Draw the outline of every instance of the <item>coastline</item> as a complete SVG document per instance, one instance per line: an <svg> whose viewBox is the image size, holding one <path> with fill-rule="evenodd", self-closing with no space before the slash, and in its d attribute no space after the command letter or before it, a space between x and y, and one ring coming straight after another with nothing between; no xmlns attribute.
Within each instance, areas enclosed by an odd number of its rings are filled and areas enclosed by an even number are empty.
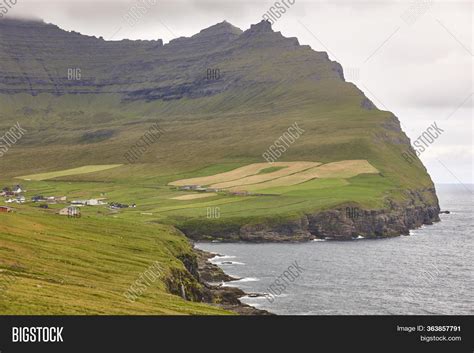
<svg viewBox="0 0 474 353"><path fill-rule="evenodd" d="M236 287L229 287L223 286L224 282L228 282L240 279L229 275L221 268L217 265L209 261L219 254L206 251L196 248L194 241L193 246L193 251L196 256L197 264L197 270L199 274L199 282L210 292L214 303L217 301L219 306L225 309L233 312L239 315L277 315L266 310L259 309L250 305L241 302L239 299L250 294L259 295L263 294L251 293L247 293ZM278 241L276 243L305 243L320 240L314 237L311 239L306 239ZM432 225L433 223L428 224L422 224L412 229L406 234L398 234L398 236L412 236L412 231L423 228L427 225ZM362 238L345 239L336 238L331 238L321 239L321 241L354 241ZM365 240L374 240L388 238L386 237L361 237ZM268 241L257 242L253 241L239 241L242 243L273 243ZM237 243L238 241L227 241L227 243ZM210 241L201 241L207 243Z"/></svg>
<svg viewBox="0 0 474 353"><path fill-rule="evenodd" d="M233 219L217 221L213 220L201 220L199 226L194 222L181 224L175 226L190 239L195 241L246 242L262 243L267 242L302 242L317 239L350 240L361 236L365 238L384 238L408 235L411 230L440 221L439 215L440 211L438 199L434 188L419 190L408 190L409 199L402 202L397 202L389 198L385 200L385 207L372 209L365 209L354 203L344 203L331 208L314 212L308 212L292 217L270 217L266 219Z"/></svg>
<svg viewBox="0 0 474 353"><path fill-rule="evenodd" d="M249 294L238 288L234 287L229 287L222 285L226 282L228 282L239 279L228 275L218 266L210 262L210 259L217 255L193 247L193 252L195 253L197 262L197 270L199 277L199 281L205 288L209 294L206 301L211 304L215 304L222 308L233 312L239 315L276 315L265 310L259 309L241 302L239 299Z"/></svg>
<svg viewBox="0 0 474 353"><path fill-rule="evenodd" d="M193 242L203 242L216 241L220 242L269 243L299 243L317 240L342 241L349 241L359 239L379 239L410 235L411 231L440 221L440 209L434 188L417 192L411 191L411 197L407 203L397 203L389 199L386 208L371 210L359 209L355 206L346 204L330 209L311 214L304 214L298 219L281 219L277 221L252 224L244 223L237 224L237 227L227 227L227 229L207 227L205 233L200 229L176 226L183 234ZM225 309L241 315L272 315L272 313L241 303L239 299L247 295L263 295L258 293L246 293L239 288L223 286L223 283L239 279L227 275L220 267L208 261L216 255L196 248L193 243L194 260L184 264L202 286L206 295L202 298L203 302L218 305ZM424 197L423 192L427 192L434 195L436 201L431 203ZM350 207L357 209L356 217L346 211Z"/></svg>

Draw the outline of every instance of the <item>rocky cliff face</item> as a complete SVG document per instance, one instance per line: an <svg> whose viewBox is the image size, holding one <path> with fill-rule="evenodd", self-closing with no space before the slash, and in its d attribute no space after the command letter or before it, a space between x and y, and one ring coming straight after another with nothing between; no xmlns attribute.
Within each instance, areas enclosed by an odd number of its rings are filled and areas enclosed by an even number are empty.
<svg viewBox="0 0 474 353"><path fill-rule="evenodd" d="M264 310L260 310L240 302L239 298L243 297L247 294L238 288L222 286L222 282L227 282L236 279L227 275L217 266L208 261L215 255L194 248L193 254L183 254L177 257L183 264L186 271L175 269L168 277L165 282L170 293L180 296L184 299L192 301L203 302L213 304L241 315L270 315L270 313Z"/></svg>
<svg viewBox="0 0 474 353"><path fill-rule="evenodd" d="M318 238L326 238L338 240L350 240L359 236L371 238L380 237L390 237L402 235L408 235L410 230L439 221L439 208L436 206L426 206L404 205L392 204L390 209L374 210L359 210L357 216L348 216L346 208L327 211L312 215L307 215L307 231L312 235Z"/></svg>
<svg viewBox="0 0 474 353"><path fill-rule="evenodd" d="M175 39L164 45L161 39L153 41L106 41L102 38L80 35L79 33L63 31L57 26L39 21L27 21L3 19L0 23L0 93L8 94L26 92L34 96L43 93L48 93L56 95L81 94L118 93L122 95L124 100L172 100L186 97L195 98L213 95L232 88L245 88L253 85L256 81L248 71L246 62L228 67L221 64L229 58L245 57L246 53L256 48L277 48L281 51L296 50L305 50L299 44L296 38L285 38L279 33L273 32L269 23L263 21L244 32L225 21L210 27L189 38L182 37ZM334 74L341 76L342 70L338 64L330 62L322 53L319 60L321 64L334 65ZM208 70L220 70L219 76L213 75L209 77ZM264 74L265 80L272 80L272 75Z"/></svg>
<svg viewBox="0 0 474 353"><path fill-rule="evenodd" d="M297 219L280 222L255 224L245 224L236 227L225 229L220 228L213 230L212 223L208 224L209 232L203 233L193 227L181 227L182 231L189 237L196 240L207 240L216 239L229 242L239 241L260 242L291 242L306 241L314 239L349 240L359 237L370 238L391 237L409 234L410 230L439 221L439 206L430 204L420 192L411 191L413 198L405 203L401 204L388 200L389 205L384 209L364 210L349 204L339 206L329 210L315 213L309 213ZM433 188L422 192L435 193Z"/></svg>

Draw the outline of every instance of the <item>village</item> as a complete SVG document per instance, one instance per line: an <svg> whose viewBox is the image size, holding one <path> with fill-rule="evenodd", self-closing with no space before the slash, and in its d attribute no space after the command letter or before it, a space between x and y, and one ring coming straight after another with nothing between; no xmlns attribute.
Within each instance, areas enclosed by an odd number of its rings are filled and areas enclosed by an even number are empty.
<svg viewBox="0 0 474 353"><path fill-rule="evenodd" d="M117 212L122 209L133 208L137 207L136 203L122 203L107 200L104 193L101 193L100 197L87 199L69 199L66 195L56 196L49 196L31 193L28 197L28 192L21 184L11 186L6 186L0 189L0 199L4 198L4 205L0 205L0 213L8 213L16 211L15 205L31 204L39 208L53 212L58 215L76 218L81 218L81 208L84 207L104 206L111 211ZM190 184L170 188L179 191L189 191L197 193L195 194L205 193L210 196L217 194L232 196L272 196L269 194L263 194L251 192L244 190L234 190L232 191L224 189L208 187L204 187L196 184ZM183 196L175 198L178 200Z"/></svg>
<svg viewBox="0 0 474 353"><path fill-rule="evenodd" d="M130 205L116 202L106 202L107 199L103 197L91 199L80 199L68 201L66 196L49 196L37 195L33 196L28 200L25 195L28 192L20 185L15 185L12 187L4 187L0 192L0 197L3 197L6 204L23 204L30 202L34 204L38 204L38 207L44 209L49 209L51 205L65 205L65 207L61 208L56 212L58 215L76 218L81 217L81 207L88 206L96 206L107 205L110 210L116 210L128 208L135 208L136 204L134 203ZM15 208L5 205L0 205L0 213L7 213L14 212Z"/></svg>

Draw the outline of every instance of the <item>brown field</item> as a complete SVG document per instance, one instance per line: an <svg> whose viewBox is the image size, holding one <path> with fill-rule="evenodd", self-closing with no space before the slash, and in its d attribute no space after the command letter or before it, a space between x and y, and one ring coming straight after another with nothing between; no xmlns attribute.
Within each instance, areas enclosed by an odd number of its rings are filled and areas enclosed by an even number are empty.
<svg viewBox="0 0 474 353"><path fill-rule="evenodd" d="M192 178L188 179L184 179L178 180L168 184L173 186L194 185L200 185L204 186L214 184L227 182L244 178L248 176L254 175L259 173L260 171L270 167L283 167L302 164L303 163L312 163L317 166L320 163L310 162L277 162L270 164L267 162L263 162L261 163L256 163L241 167L228 172L216 174L211 176ZM279 170L283 172L287 168Z"/></svg>
<svg viewBox="0 0 474 353"><path fill-rule="evenodd" d="M378 170L371 165L367 160L345 160L343 161L333 162L321 165L319 162L277 162L270 165L269 163L255 163L227 172L205 177L178 180L169 184L174 186L191 185L211 185L212 188L225 189L232 191L256 191L274 187L297 185L316 178L340 178L344 179L349 178L365 173L378 173ZM208 197L216 194L212 193L210 194L192 194L172 198L178 200L189 200ZM287 167L270 173L257 174L262 170L271 166L278 167Z"/></svg>
<svg viewBox="0 0 474 353"><path fill-rule="evenodd" d="M318 178L350 178L356 176L360 174L369 173L379 173L379 171L374 167L366 160L343 160L345 161L334 162L325 164L315 169L316 172L315 175Z"/></svg>
<svg viewBox="0 0 474 353"><path fill-rule="evenodd" d="M249 176L239 179L220 183L214 184L210 187L217 188L227 188L245 185L248 185L260 183L271 180L291 175L319 165L321 163L313 162L291 162L287 163L288 167L271 173L256 175ZM273 166L280 166L275 163L273 163Z"/></svg>
<svg viewBox="0 0 474 353"><path fill-rule="evenodd" d="M233 180L256 174L263 169L268 168L268 163L256 163L241 167L231 171L227 172L204 177L200 177L187 179L183 179L179 180L169 183L169 185L177 186L190 185L210 185L210 184Z"/></svg>
<svg viewBox="0 0 474 353"><path fill-rule="evenodd" d="M216 193L200 193L198 194L192 194L184 195L171 198L174 200L179 200L184 201L197 199L211 197L211 196L215 196L218 194Z"/></svg>
<svg viewBox="0 0 474 353"><path fill-rule="evenodd" d="M367 160L347 160L345 161L334 162L315 167L290 175L260 183L256 183L251 185L246 185L242 187L235 187L230 190L232 191L255 191L273 187L296 185L317 178L350 178L365 173L378 173L378 170L371 165Z"/></svg>
<svg viewBox="0 0 474 353"><path fill-rule="evenodd" d="M295 174L285 176L280 178L267 181L262 183L247 185L243 187L233 187L230 191L237 191L241 190L250 191L254 191L274 187L285 186L289 186L299 184L308 181L317 177L318 173L317 171L318 167L314 167Z"/></svg>

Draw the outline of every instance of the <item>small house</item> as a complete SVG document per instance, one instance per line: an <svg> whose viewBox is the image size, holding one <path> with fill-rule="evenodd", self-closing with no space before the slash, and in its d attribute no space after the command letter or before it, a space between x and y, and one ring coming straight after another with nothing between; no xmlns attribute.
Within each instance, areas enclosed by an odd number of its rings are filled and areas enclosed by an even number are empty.
<svg viewBox="0 0 474 353"><path fill-rule="evenodd" d="M48 202L50 204L55 204L56 202L56 200L54 196L49 196L51 197L46 197L46 202Z"/></svg>
<svg viewBox="0 0 474 353"><path fill-rule="evenodd" d="M92 206L102 205L106 204L103 200L105 199L90 199L85 201L85 205Z"/></svg>
<svg viewBox="0 0 474 353"><path fill-rule="evenodd" d="M23 192L23 190L21 186L19 185L15 185L17 186L13 187L13 190L12 190L14 194L18 194Z"/></svg>
<svg viewBox="0 0 474 353"><path fill-rule="evenodd" d="M13 211L12 208L5 206L0 206L0 213L8 213Z"/></svg>
<svg viewBox="0 0 474 353"><path fill-rule="evenodd" d="M59 211L59 215L62 215L70 217L80 217L81 215L80 209L77 207L73 206L69 206L69 207L64 208Z"/></svg>
<svg viewBox="0 0 474 353"><path fill-rule="evenodd" d="M202 186L199 185L186 185L179 187L179 190L196 190Z"/></svg>
<svg viewBox="0 0 474 353"><path fill-rule="evenodd" d="M71 201L71 204L74 205L86 205L86 202L88 201L84 200L75 200Z"/></svg>
<svg viewBox="0 0 474 353"><path fill-rule="evenodd" d="M80 200L75 200L71 201L71 204L74 205L84 205L91 206L104 205L107 203L102 200L106 200L102 198L98 199Z"/></svg>
<svg viewBox="0 0 474 353"><path fill-rule="evenodd" d="M26 199L24 196L18 196L15 201L18 203L25 203Z"/></svg>

